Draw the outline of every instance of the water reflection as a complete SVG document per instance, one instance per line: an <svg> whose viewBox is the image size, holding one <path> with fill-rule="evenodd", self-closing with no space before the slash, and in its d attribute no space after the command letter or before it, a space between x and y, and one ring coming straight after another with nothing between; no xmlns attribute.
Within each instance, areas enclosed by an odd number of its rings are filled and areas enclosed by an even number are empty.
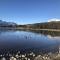
<svg viewBox="0 0 60 60"><path fill-rule="evenodd" d="M51 35L52 37L55 36L60 36L60 31L47 31L43 30L45 31L39 30L31 30L31 32L42 34L47 35Z"/></svg>
<svg viewBox="0 0 60 60"><path fill-rule="evenodd" d="M25 31L11 30L0 30L0 54L6 53L5 54L8 52L12 53L13 52L14 53L18 51L22 51L20 52L23 53L31 51L35 52L36 54L40 52L41 53L54 52L55 52L59 51L60 39L60 32L55 32L41 31ZM56 36L57 36L57 37L56 38ZM59 41L58 42L58 40L59 40Z"/></svg>

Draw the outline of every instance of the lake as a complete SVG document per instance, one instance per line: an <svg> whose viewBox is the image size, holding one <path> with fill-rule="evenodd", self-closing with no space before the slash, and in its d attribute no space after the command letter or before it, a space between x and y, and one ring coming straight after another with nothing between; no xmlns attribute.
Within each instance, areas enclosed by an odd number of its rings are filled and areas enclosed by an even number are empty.
<svg viewBox="0 0 60 60"><path fill-rule="evenodd" d="M13 53L11 52L15 53L17 51L21 51L21 53L26 53L32 51L36 53L46 53L51 52L56 53L54 52L59 52L60 40L60 32L55 32L41 31L29 31L15 30L0 30L0 54L3 54L8 52Z"/></svg>

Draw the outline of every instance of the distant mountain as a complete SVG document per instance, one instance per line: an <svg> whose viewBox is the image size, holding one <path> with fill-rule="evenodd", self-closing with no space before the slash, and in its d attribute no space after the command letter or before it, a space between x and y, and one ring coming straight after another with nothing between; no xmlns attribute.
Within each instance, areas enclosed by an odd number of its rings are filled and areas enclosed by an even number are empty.
<svg viewBox="0 0 60 60"><path fill-rule="evenodd" d="M0 27L12 27L16 26L16 23L10 22L8 22L0 20Z"/></svg>
<svg viewBox="0 0 60 60"><path fill-rule="evenodd" d="M60 29L60 21L50 21L50 22L38 23L33 24L21 25L17 26L20 28L20 27L23 28L36 29Z"/></svg>
<svg viewBox="0 0 60 60"><path fill-rule="evenodd" d="M36 23L32 24L20 25L15 24L17 23L12 22L8 22L0 20L0 27L16 27L16 30L18 27L18 29L22 28L27 29L25 28L30 29L60 29L60 21L53 21L41 23Z"/></svg>
<svg viewBox="0 0 60 60"><path fill-rule="evenodd" d="M30 28L39 29L60 29L60 21L53 21L49 22L39 23L37 23L30 25Z"/></svg>

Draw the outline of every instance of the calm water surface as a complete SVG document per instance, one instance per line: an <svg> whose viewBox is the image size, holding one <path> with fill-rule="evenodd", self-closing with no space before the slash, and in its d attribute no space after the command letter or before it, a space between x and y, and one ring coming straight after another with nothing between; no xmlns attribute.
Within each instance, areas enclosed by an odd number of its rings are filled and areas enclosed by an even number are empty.
<svg viewBox="0 0 60 60"><path fill-rule="evenodd" d="M53 32L39 31L40 32L30 31L31 32L27 31L20 31L6 30L1 30L0 33L0 53L2 53L8 51L12 51L13 49L13 51L20 50L22 52L26 52L30 51L39 52L45 53L46 52L55 52L59 50L60 40L60 32L56 33L57 32ZM3 51L4 52L2 52L2 51Z"/></svg>

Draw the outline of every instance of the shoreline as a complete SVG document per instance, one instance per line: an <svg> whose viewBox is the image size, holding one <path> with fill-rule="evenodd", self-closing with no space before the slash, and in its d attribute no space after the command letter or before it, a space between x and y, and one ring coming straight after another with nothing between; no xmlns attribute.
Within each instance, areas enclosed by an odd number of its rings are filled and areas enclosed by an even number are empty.
<svg viewBox="0 0 60 60"><path fill-rule="evenodd" d="M4 29L2 30L6 29L11 30L29 30L40 31L53 31L60 32L60 29L39 29L27 28L11 28L5 27L1 27L0 30Z"/></svg>
<svg viewBox="0 0 60 60"><path fill-rule="evenodd" d="M15 28L18 30L29 30L40 31L38 30L43 31L55 31L60 32L60 29L38 29L26 28Z"/></svg>

